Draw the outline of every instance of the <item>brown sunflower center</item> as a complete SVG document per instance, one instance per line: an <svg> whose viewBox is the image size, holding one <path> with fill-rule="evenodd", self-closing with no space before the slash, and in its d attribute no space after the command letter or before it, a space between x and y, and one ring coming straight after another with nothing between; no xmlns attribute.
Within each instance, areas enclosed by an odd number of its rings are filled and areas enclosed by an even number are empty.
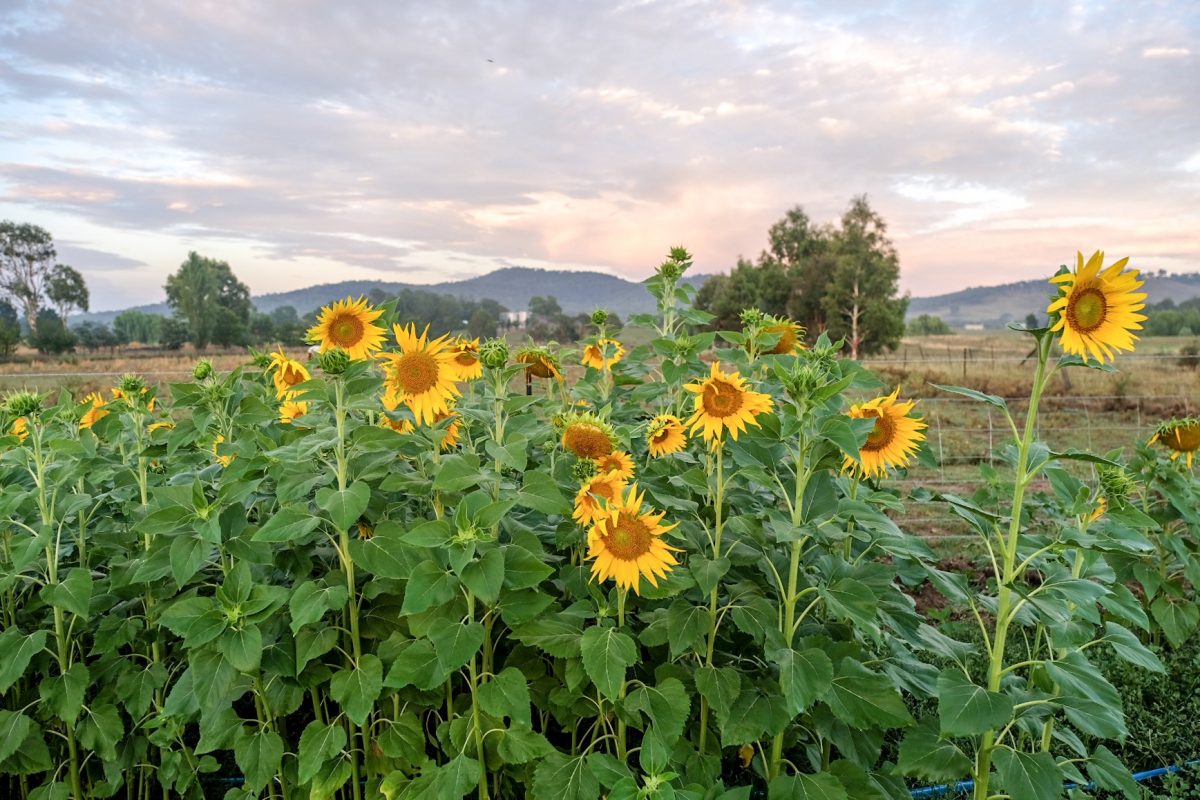
<svg viewBox="0 0 1200 800"><path fill-rule="evenodd" d="M877 411L878 415L875 420L875 425L868 437L863 447L863 451L874 452L885 449L891 442L895 433L895 426L893 420L885 413Z"/></svg>
<svg viewBox="0 0 1200 800"><path fill-rule="evenodd" d="M418 351L404 354L394 361L393 370L393 376L396 383L406 395L419 395L435 387L438 383L439 373L438 363L434 357L427 353Z"/></svg>
<svg viewBox="0 0 1200 800"><path fill-rule="evenodd" d="M576 423L569 426L564 433L563 439L565 446L578 456L584 458L598 459L611 454L613 446L611 440L605 432L593 425L582 423Z"/></svg>
<svg viewBox="0 0 1200 800"><path fill-rule="evenodd" d="M300 370L289 364L282 371L281 376L284 383L289 386L293 386L304 381L304 375Z"/></svg>
<svg viewBox="0 0 1200 800"><path fill-rule="evenodd" d="M333 319L328 327L330 340L339 347L346 348L356 345L363 337L365 330L364 324L357 316L343 314Z"/></svg>
<svg viewBox="0 0 1200 800"><path fill-rule="evenodd" d="M794 328L789 325L770 326L767 330L768 333L778 335L778 340L774 346L769 352L772 354L789 354L794 350L796 342L796 337Z"/></svg>
<svg viewBox="0 0 1200 800"><path fill-rule="evenodd" d="M460 351L455 356L455 360L457 364L463 367L470 367L479 362L474 353L467 351Z"/></svg>
<svg viewBox="0 0 1200 800"><path fill-rule="evenodd" d="M1098 328L1105 321L1108 303L1103 291L1095 287L1088 287L1076 294L1068 303L1066 312L1070 323L1074 329L1086 333L1090 332Z"/></svg>
<svg viewBox="0 0 1200 800"><path fill-rule="evenodd" d="M737 413L743 403L743 393L733 384L717 379L713 379L705 386L702 396L702 404L705 411L710 417L727 417Z"/></svg>
<svg viewBox="0 0 1200 800"><path fill-rule="evenodd" d="M1164 437L1164 441L1171 449L1181 452L1190 452L1200 449L1200 424L1175 427L1168 436Z"/></svg>
<svg viewBox="0 0 1200 800"><path fill-rule="evenodd" d="M613 500L615 495L613 483L607 481L593 483L589 488L589 493L597 496L609 501Z"/></svg>
<svg viewBox="0 0 1200 800"><path fill-rule="evenodd" d="M605 548L618 560L633 561L649 552L652 536L650 529L638 516L620 512L615 521L610 523L604 539Z"/></svg>

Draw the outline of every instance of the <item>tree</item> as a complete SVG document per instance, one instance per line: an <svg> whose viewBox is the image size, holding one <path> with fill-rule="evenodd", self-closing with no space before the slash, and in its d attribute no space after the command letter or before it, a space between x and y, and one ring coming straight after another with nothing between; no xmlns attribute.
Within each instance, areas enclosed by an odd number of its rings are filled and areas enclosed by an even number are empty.
<svg viewBox="0 0 1200 800"><path fill-rule="evenodd" d="M539 296L530 297L528 308L531 316L536 316L550 318L562 313L561 307L557 300L554 296L543 297Z"/></svg>
<svg viewBox="0 0 1200 800"><path fill-rule="evenodd" d="M11 303L4 299L0 299L0 356L6 357L12 354L20 340L21 331L17 312Z"/></svg>
<svg viewBox="0 0 1200 800"><path fill-rule="evenodd" d="M75 337L55 312L49 309L43 309L39 312L35 327L29 338L29 343L39 351L44 354L58 355L72 350L76 343Z"/></svg>
<svg viewBox="0 0 1200 800"><path fill-rule="evenodd" d="M1026 317L1024 321L1025 327L1028 329L1035 329L1039 327L1039 318L1037 314L1031 311Z"/></svg>
<svg viewBox="0 0 1200 800"><path fill-rule="evenodd" d="M946 335L954 333L947 323L939 317L927 314L922 314L907 323L906 332L911 336Z"/></svg>
<svg viewBox="0 0 1200 800"><path fill-rule="evenodd" d="M290 305L285 305L272 310L269 315L274 327L274 336L279 343L285 345L304 345L307 327L302 322L295 308Z"/></svg>
<svg viewBox="0 0 1200 800"><path fill-rule="evenodd" d="M72 330L79 345L89 351L94 352L103 348L113 348L119 343L113 332L105 325L88 321L80 324Z"/></svg>
<svg viewBox="0 0 1200 800"><path fill-rule="evenodd" d="M471 317L468 326L468 336L481 339L495 336L498 324L497 318L481 307L474 312Z"/></svg>
<svg viewBox="0 0 1200 800"><path fill-rule="evenodd" d="M160 342L163 347L168 350L179 350L191 337L191 332L186 321L178 317L168 317L162 319L161 325Z"/></svg>
<svg viewBox="0 0 1200 800"><path fill-rule="evenodd" d="M142 312L134 309L130 309L122 312L115 317L112 324L113 333L120 344L128 344L134 342L145 344L157 344L160 340L162 325L164 319L161 315Z"/></svg>
<svg viewBox="0 0 1200 800"><path fill-rule="evenodd" d="M45 294L47 283L55 267L56 252L51 235L44 229L36 225L2 221L0 225L0 291L8 295L24 312L26 323L32 333L36 331L39 310Z"/></svg>
<svg viewBox="0 0 1200 800"><path fill-rule="evenodd" d="M886 235L886 223L869 205L865 195L853 199L841 222L841 230L835 235L833 250L837 262L821 303L828 317L828 330L832 338L844 337L849 345L851 358L895 348L903 334L908 297L898 297L899 261L894 247Z"/></svg>
<svg viewBox="0 0 1200 800"><path fill-rule="evenodd" d="M217 336L226 341L238 341L244 339L252 307L248 287L237 279L227 262L204 257L192 251L175 274L168 277L165 287L169 304L176 313L187 321L191 339L198 349L202 349Z"/></svg>
<svg viewBox="0 0 1200 800"><path fill-rule="evenodd" d="M89 292L83 277L79 272L70 266L57 264L52 271L47 282L46 296L65 325L71 311L76 310L87 311L89 307Z"/></svg>

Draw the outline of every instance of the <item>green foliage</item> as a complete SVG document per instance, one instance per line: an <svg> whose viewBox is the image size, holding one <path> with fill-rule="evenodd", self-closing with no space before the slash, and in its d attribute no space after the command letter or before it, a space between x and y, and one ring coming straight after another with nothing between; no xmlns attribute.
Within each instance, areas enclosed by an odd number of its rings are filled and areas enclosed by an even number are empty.
<svg viewBox="0 0 1200 800"><path fill-rule="evenodd" d="M187 323L191 342L201 350L211 342L223 345L243 344L248 341L248 327L251 310L248 288L238 280L227 263L201 256L191 251L178 270L168 278L164 287L169 305Z"/></svg>
<svg viewBox="0 0 1200 800"><path fill-rule="evenodd" d="M161 341L164 318L160 315L147 313L133 309L122 312L115 317L112 323L112 331L120 344L140 343L145 344L157 344Z"/></svg>
<svg viewBox="0 0 1200 800"><path fill-rule="evenodd" d="M6 300L0 298L0 357L6 357L12 354L20 340L21 332L19 320L15 308Z"/></svg>
<svg viewBox="0 0 1200 800"><path fill-rule="evenodd" d="M29 337L29 344L44 354L58 355L72 350L76 344L76 337L66 326L63 321L53 310L43 309L38 314L36 327Z"/></svg>
<svg viewBox="0 0 1200 800"><path fill-rule="evenodd" d="M83 276L76 270L68 265L56 264L48 278L46 288L46 298L54 308L60 318L65 322L72 310L87 311L89 306L89 293Z"/></svg>
<svg viewBox="0 0 1200 800"><path fill-rule="evenodd" d="M906 333L911 336L953 335L953 329L939 317L927 314L922 314L908 321L906 325Z"/></svg>

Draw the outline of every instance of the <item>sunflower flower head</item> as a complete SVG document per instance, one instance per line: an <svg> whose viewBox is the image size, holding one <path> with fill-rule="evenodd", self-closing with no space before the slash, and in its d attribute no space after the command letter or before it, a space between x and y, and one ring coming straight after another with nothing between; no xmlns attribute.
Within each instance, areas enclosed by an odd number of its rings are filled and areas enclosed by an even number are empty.
<svg viewBox="0 0 1200 800"><path fill-rule="evenodd" d="M394 408L401 403L408 406L418 424L428 424L436 421L438 414L448 414L453 402L461 394L455 384L462 377L455 354L445 336L430 340L427 327L420 335L416 334L415 325L411 324L405 327L393 325L399 351L380 354L385 376L385 407Z"/></svg>
<svg viewBox="0 0 1200 800"><path fill-rule="evenodd" d="M743 377L736 371L724 373L718 362L712 364L708 377L685 385L684 388L696 395L694 399L695 409L685 424L691 432L701 431L705 440L713 448L720 447L727 432L734 440L749 425L759 427L758 416L770 412L773 407L772 398L766 394L752 391Z"/></svg>
<svg viewBox="0 0 1200 800"><path fill-rule="evenodd" d="M612 453L615 447L615 433L609 424L592 412L573 412L564 416L561 422L563 447L581 458L597 460Z"/></svg>
<svg viewBox="0 0 1200 800"><path fill-rule="evenodd" d="M583 482L575 497L573 519L581 525L590 526L605 516L607 504L616 500L626 485L625 481L615 474L597 474Z"/></svg>
<svg viewBox="0 0 1200 800"><path fill-rule="evenodd" d="M635 474L635 465L628 452L614 450L608 454L596 459L597 473L602 474L614 474L626 481L632 480Z"/></svg>
<svg viewBox="0 0 1200 800"><path fill-rule="evenodd" d="M763 351L767 354L790 355L807 348L803 342L805 328L791 320L781 317L768 316L764 321L763 331L774 343L771 348Z"/></svg>
<svg viewBox="0 0 1200 800"><path fill-rule="evenodd" d="M668 455L683 450L687 443L687 436L683 422L676 416L668 414L655 416L648 424L646 430L646 437L650 456L656 458Z"/></svg>
<svg viewBox="0 0 1200 800"><path fill-rule="evenodd" d="M101 394L93 392L85 396L81 402L86 408L80 420L79 426L80 430L89 429L97 422L111 412L104 408L106 402Z"/></svg>
<svg viewBox="0 0 1200 800"><path fill-rule="evenodd" d="M24 442L28 436L28 418L25 416L20 416L15 419L9 429L8 434L17 437L19 441Z"/></svg>
<svg viewBox="0 0 1200 800"><path fill-rule="evenodd" d="M916 401L898 401L899 388L890 395L878 397L864 403L853 405L847 415L853 419L874 419L874 426L860 450L858 462L846 455L843 466L844 471L857 471L859 476L864 478L885 476L888 468L898 468L906 465L916 452L921 442L925 440L926 423L921 419L911 415Z"/></svg>
<svg viewBox="0 0 1200 800"><path fill-rule="evenodd" d="M589 368L598 370L609 369L621 360L625 354L625 348L616 340L609 338L600 338L596 342L585 346L581 360L582 364Z"/></svg>
<svg viewBox="0 0 1200 800"><path fill-rule="evenodd" d="M223 434L218 433L213 440L211 448L215 460L223 467L227 467L235 460L236 455L229 453L224 454L220 452L220 445L225 442L225 438Z"/></svg>
<svg viewBox="0 0 1200 800"><path fill-rule="evenodd" d="M493 338L481 343L479 350L479 359L487 369L502 369L507 365L509 356L509 347L503 339Z"/></svg>
<svg viewBox="0 0 1200 800"><path fill-rule="evenodd" d="M352 361L348 352L340 347L333 347L320 353L317 360L320 367L325 374L336 376L345 373Z"/></svg>
<svg viewBox="0 0 1200 800"><path fill-rule="evenodd" d="M193 379L197 381L202 381L207 379L213 375L213 367L211 361L204 359L200 359L195 365L193 369Z"/></svg>
<svg viewBox="0 0 1200 800"><path fill-rule="evenodd" d="M294 423L296 419L308 413L308 404L304 401L297 401L288 399L281 403L279 413L279 419L282 424L290 424Z"/></svg>
<svg viewBox="0 0 1200 800"><path fill-rule="evenodd" d="M284 399L294 394L293 387L310 379L311 375L308 370L302 363L287 356L281 349L270 354L270 361L267 368L272 378L276 392L277 399Z"/></svg>
<svg viewBox="0 0 1200 800"><path fill-rule="evenodd" d="M1066 271L1050 280L1059 289L1059 296L1046 308L1054 322L1050 330L1061 333L1061 344L1065 352L1085 358L1092 357L1101 362L1114 359L1116 351L1132 351L1138 337L1131 332L1141 329L1146 317L1138 312L1144 309L1147 294L1135 291L1143 285L1137 270L1125 268L1129 258L1123 258L1104 269L1102 251L1097 251L1085 263L1082 253L1078 253L1075 272Z"/></svg>
<svg viewBox="0 0 1200 800"><path fill-rule="evenodd" d="M516 361L526 365L525 369L527 374L539 378L555 378L563 381L561 366L556 356L545 346L526 345L518 349L516 353Z"/></svg>
<svg viewBox="0 0 1200 800"><path fill-rule="evenodd" d="M1124 467L1118 467L1099 465L1097 469L1098 473L1101 494L1110 506L1117 508L1122 508L1126 506L1131 498L1137 495L1138 489L1136 481Z"/></svg>
<svg viewBox="0 0 1200 800"><path fill-rule="evenodd" d="M677 563L673 553L681 551L663 542L662 536L676 526L661 524L665 514L643 506L643 495L638 493L638 486L634 484L606 505L604 515L591 526L588 535L588 557L592 560L591 577L600 582L613 578L620 588L640 593L641 578L645 578L657 588L659 578L664 578Z"/></svg>
<svg viewBox="0 0 1200 800"><path fill-rule="evenodd" d="M1106 513L1108 505L1106 498L1101 495L1096 501L1086 520L1088 525L1092 525L1096 522Z"/></svg>
<svg viewBox="0 0 1200 800"><path fill-rule="evenodd" d="M1200 418L1189 417L1167 420L1159 425L1147 443L1152 444L1158 443L1169 449L1171 453L1170 457L1172 461L1183 459L1190 470L1194 462L1196 453L1200 448Z"/></svg>
<svg viewBox="0 0 1200 800"><path fill-rule="evenodd" d="M14 417L23 417L35 414L41 409L43 401L42 396L34 392L24 391L14 391L5 396L3 404L4 410Z"/></svg>
<svg viewBox="0 0 1200 800"><path fill-rule="evenodd" d="M455 361L460 373L460 380L468 381L477 379L482 376L483 370L479 352L480 342L478 338L469 339L464 337L458 337L450 348L454 354Z"/></svg>
<svg viewBox="0 0 1200 800"><path fill-rule="evenodd" d="M449 420L449 422L444 431L440 446L441 451L447 451L457 446L460 438L461 419L458 413L451 408L448 412L437 414L434 421L438 423Z"/></svg>
<svg viewBox="0 0 1200 800"><path fill-rule="evenodd" d="M356 360L367 358L381 347L385 336L385 329L373 323L382 315L383 311L370 306L364 296L355 301L349 297L321 309L316 323L308 332L309 340L320 345L320 353L336 347L346 351L351 359Z"/></svg>

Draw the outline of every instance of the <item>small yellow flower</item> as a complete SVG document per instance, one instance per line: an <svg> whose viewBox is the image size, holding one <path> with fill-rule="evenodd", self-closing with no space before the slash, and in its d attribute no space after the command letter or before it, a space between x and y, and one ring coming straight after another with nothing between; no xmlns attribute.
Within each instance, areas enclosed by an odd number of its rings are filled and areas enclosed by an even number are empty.
<svg viewBox="0 0 1200 800"><path fill-rule="evenodd" d="M1095 523L1103 516L1107 509L1107 502L1104 497L1100 497L1097 501L1095 506L1088 516L1087 519L1087 524L1090 525Z"/></svg>
<svg viewBox="0 0 1200 800"><path fill-rule="evenodd" d="M319 343L321 353L334 348L340 348L346 351L351 359L362 359L368 357L382 346L385 334L384 328L373 324L384 312L370 306L363 296L356 301L348 298L321 309L317 322L308 332L309 340Z"/></svg>
<svg viewBox="0 0 1200 800"><path fill-rule="evenodd" d="M279 416L281 424L291 424L298 418L308 413L308 404L304 401L289 400L282 402L280 406Z"/></svg>
<svg viewBox="0 0 1200 800"><path fill-rule="evenodd" d="M601 338L594 343L586 345L582 354L581 363L589 368L599 370L610 368L620 361L625 354L625 348L616 340L609 338Z"/></svg>
<svg viewBox="0 0 1200 800"><path fill-rule="evenodd" d="M843 468L846 472L857 470L860 477L884 477L889 467L896 468L906 465L925 438L926 422L909 414L915 406L915 401L898 402L898 388L891 395L875 398L869 402L853 405L847 415L855 419L875 419L875 425L861 449L858 462L849 456L845 457Z"/></svg>
<svg viewBox="0 0 1200 800"><path fill-rule="evenodd" d="M228 467L237 456L233 454L222 455L218 453L218 446L226 440L223 434L217 434L212 443L212 452L217 462L223 467Z"/></svg>
<svg viewBox="0 0 1200 800"><path fill-rule="evenodd" d="M85 396L81 404L90 405L82 416L79 424L80 430L89 429L98 421L109 414L110 412L104 408L105 404L105 400L101 394L94 392Z"/></svg>
<svg viewBox="0 0 1200 800"><path fill-rule="evenodd" d="M625 481L615 474L598 474L584 483L575 497L573 519L581 525L587 526L595 523L605 516L607 503L616 500L626 485Z"/></svg>
<svg viewBox="0 0 1200 800"><path fill-rule="evenodd" d="M268 370L271 374L276 391L277 399L284 399L296 394L291 391L293 387L310 379L311 375L303 364L287 356L281 349L271 354Z"/></svg>
<svg viewBox="0 0 1200 800"><path fill-rule="evenodd" d="M628 490L607 504L604 516L591 527L588 536L588 557L592 560L591 575L594 580L601 581L613 578L620 587L640 594L640 581L643 576L654 586L658 585L657 578L666 577L672 567L678 563L673 555L679 549L666 544L661 537L676 526L661 524L665 513L643 508L643 496L637 492L637 485L633 484Z"/></svg>
<svg viewBox="0 0 1200 800"><path fill-rule="evenodd" d="M655 458L681 451L686 447L687 439L684 425L678 417L668 414L655 416L647 426L647 439L649 454Z"/></svg>
<svg viewBox="0 0 1200 800"><path fill-rule="evenodd" d="M450 410L450 411L436 415L434 422L441 422L446 420L450 420L449 424L446 426L440 447L441 451L447 451L457 446L459 442L461 419L456 411Z"/></svg>
<svg viewBox="0 0 1200 800"><path fill-rule="evenodd" d="M1136 292L1144 283L1135 269L1124 270L1129 258L1121 259L1104 270L1103 265L1104 254L1097 250L1085 264L1082 253L1078 253L1075 271L1055 276L1050 282L1058 286L1061 295L1048 306L1047 313L1059 316L1051 330L1061 332L1061 343L1065 352L1086 358L1090 356L1101 362L1115 357L1114 351L1132 351L1137 337L1130 332L1141 329L1146 317L1138 312L1145 308L1146 294Z"/></svg>
<svg viewBox="0 0 1200 800"><path fill-rule="evenodd" d="M175 428L175 424L171 421L160 421L152 423L148 426L147 430L151 432L163 429L170 430Z"/></svg>
<svg viewBox="0 0 1200 800"><path fill-rule="evenodd" d="M634 479L635 467L633 460L627 452L615 450L596 459L597 470L598 474L613 474L626 481Z"/></svg>
<svg viewBox="0 0 1200 800"><path fill-rule="evenodd" d="M714 448L720 445L726 432L735 440L748 425L759 426L758 416L771 411L774 403L769 395L750 390L745 379L736 371L727 374L721 370L719 362L712 364L709 376L697 382L686 384L683 388L695 394L695 410L686 423L692 433L701 430L705 440Z"/></svg>
<svg viewBox="0 0 1200 800"><path fill-rule="evenodd" d="M134 406L134 398L127 392L119 387L114 387L110 390L113 397L113 401L123 400L130 406ZM151 397L147 405L147 410L154 412L156 404L156 397ZM144 397L149 391L149 387L142 387L138 393L139 396Z"/></svg>
<svg viewBox="0 0 1200 800"><path fill-rule="evenodd" d="M15 419L11 426L9 431L10 435L16 436L21 442L25 441L29 435L27 418L24 415Z"/></svg>

